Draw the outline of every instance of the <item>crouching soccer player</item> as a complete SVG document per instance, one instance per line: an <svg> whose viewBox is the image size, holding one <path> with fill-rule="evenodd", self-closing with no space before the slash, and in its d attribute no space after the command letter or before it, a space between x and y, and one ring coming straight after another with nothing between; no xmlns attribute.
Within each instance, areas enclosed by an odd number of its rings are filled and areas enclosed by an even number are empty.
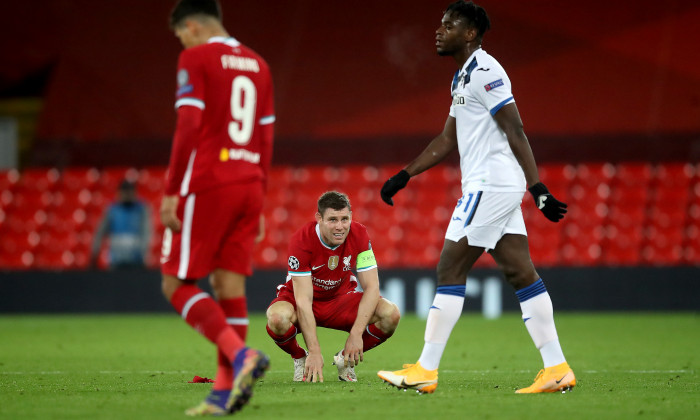
<svg viewBox="0 0 700 420"><path fill-rule="evenodd" d="M347 195L333 191L323 194L319 199L315 222L308 222L292 236L289 247L288 272L287 281L278 287L277 298L272 301L267 311L267 331L278 346L293 357L294 364L294 381L323 382L322 370L324 363L316 332L317 326L350 332L344 348L333 356L333 364L337 365L339 381L357 381L354 366L363 360L363 353L379 345L392 335L400 321L400 313L396 305L380 296L377 266L366 227L351 220L351 206ZM308 352L300 347L295 337L300 328L308 347ZM358 279L364 292L355 291ZM352 274L353 267L357 273L357 278Z"/></svg>

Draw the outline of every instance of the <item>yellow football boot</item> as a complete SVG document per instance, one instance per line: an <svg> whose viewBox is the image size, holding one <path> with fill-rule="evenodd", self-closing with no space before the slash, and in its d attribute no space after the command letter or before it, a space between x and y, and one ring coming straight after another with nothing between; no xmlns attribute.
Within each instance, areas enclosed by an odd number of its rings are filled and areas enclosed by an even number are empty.
<svg viewBox="0 0 700 420"><path fill-rule="evenodd" d="M571 390L576 384L576 379L572 370L566 362L540 370L534 382L531 386L517 390L516 393L522 394L552 392L564 391Z"/></svg>
<svg viewBox="0 0 700 420"><path fill-rule="evenodd" d="M401 389L414 389L421 393L433 393L437 387L438 374L437 369L433 370L425 370L418 361L416 364L408 364L404 365L404 369L396 371L379 371L378 376L386 382Z"/></svg>

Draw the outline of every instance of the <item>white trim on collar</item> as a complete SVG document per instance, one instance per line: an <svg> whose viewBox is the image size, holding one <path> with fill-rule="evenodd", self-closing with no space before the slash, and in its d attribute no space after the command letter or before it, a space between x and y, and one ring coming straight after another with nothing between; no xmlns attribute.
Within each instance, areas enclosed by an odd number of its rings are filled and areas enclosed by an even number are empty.
<svg viewBox="0 0 700 420"><path fill-rule="evenodd" d="M214 36L216 37L212 37L206 42L209 43L223 43L229 46L233 47L237 47L241 45L239 41L232 37Z"/></svg>
<svg viewBox="0 0 700 420"><path fill-rule="evenodd" d="M340 245L339 245L335 247L331 247L324 242L321 236L320 232L320 228L317 222L315 229L318 237L318 238L322 245L328 249L333 250L337 249Z"/></svg>

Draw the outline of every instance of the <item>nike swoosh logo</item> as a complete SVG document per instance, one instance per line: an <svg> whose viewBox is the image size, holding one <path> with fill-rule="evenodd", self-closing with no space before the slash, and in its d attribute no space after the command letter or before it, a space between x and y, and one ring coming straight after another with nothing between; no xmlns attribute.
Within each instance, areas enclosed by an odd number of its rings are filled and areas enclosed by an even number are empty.
<svg viewBox="0 0 700 420"><path fill-rule="evenodd" d="M322 265L314 267L312 267L312 270L315 270L320 268L324 266L326 264L322 264Z"/></svg>
<svg viewBox="0 0 700 420"><path fill-rule="evenodd" d="M452 220L457 220L461 221L462 219L459 217L453 217Z"/></svg>
<svg viewBox="0 0 700 420"><path fill-rule="evenodd" d="M407 384L404 377L403 377L401 385L403 387L409 388L407 387L413 387L424 384L427 384L433 381L430 380L426 381L422 381L411 384Z"/></svg>
<svg viewBox="0 0 700 420"><path fill-rule="evenodd" d="M565 374L561 379L554 381L557 383L555 384L560 384L560 383L568 374L569 373Z"/></svg>
<svg viewBox="0 0 700 420"><path fill-rule="evenodd" d="M547 195L539 196L538 209L541 209L545 207L545 201L546 201L548 197Z"/></svg>
<svg viewBox="0 0 700 420"><path fill-rule="evenodd" d="M489 68L485 68L487 69L482 68L478 68L477 71L488 71L491 69Z"/></svg>
<svg viewBox="0 0 700 420"><path fill-rule="evenodd" d="M526 322L530 319L532 318L530 317L526 318L522 321Z"/></svg>
<svg viewBox="0 0 700 420"><path fill-rule="evenodd" d="M442 309L438 307L433 305L434 306L432 306L428 309L435 309L440 310Z"/></svg>

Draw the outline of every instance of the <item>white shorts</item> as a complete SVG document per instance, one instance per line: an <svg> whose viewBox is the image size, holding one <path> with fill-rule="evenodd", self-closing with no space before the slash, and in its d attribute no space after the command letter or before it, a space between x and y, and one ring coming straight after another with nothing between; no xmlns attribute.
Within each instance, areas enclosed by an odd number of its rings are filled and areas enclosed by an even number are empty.
<svg viewBox="0 0 700 420"><path fill-rule="evenodd" d="M494 248L499 240L506 234L516 234L527 235L526 229L520 205L524 196L524 192L502 192L481 191L468 193L459 199L453 213L445 235L446 239L457 242L466 236L470 246L484 247L487 251Z"/></svg>

